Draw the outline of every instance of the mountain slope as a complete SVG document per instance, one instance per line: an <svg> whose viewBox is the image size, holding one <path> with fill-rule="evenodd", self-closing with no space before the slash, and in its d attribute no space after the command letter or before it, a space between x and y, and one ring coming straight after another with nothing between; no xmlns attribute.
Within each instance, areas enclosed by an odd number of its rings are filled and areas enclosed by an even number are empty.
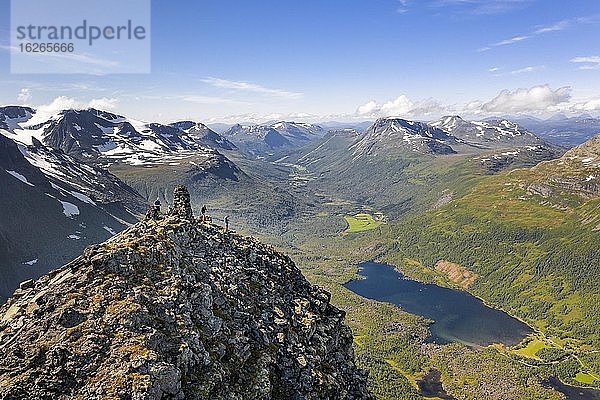
<svg viewBox="0 0 600 400"><path fill-rule="evenodd" d="M36 111L29 107L15 106L5 106L0 108L0 129L11 131L18 127L18 123L27 121Z"/></svg>
<svg viewBox="0 0 600 400"><path fill-rule="evenodd" d="M237 147L225 138L209 128L209 127L201 123L197 123L192 121L180 121L169 125L172 125L187 134L183 137L189 140L188 141L197 143L213 149L228 150L233 150Z"/></svg>
<svg viewBox="0 0 600 400"><path fill-rule="evenodd" d="M467 121L458 116L446 116L429 124L440 129L441 129L466 142L486 148L498 148L523 146L527 145L531 146L543 144L543 140L511 121L505 120Z"/></svg>
<svg viewBox="0 0 600 400"><path fill-rule="evenodd" d="M261 160L247 160L241 156L233 162L219 153L211 154L199 153L191 153L172 162L148 166L134 166L123 164L115 164L110 167L110 171L131 186L147 199L152 200L159 197L170 204L172 189L179 184L188 185L192 198L192 205L198 210L204 205L208 206L210 215L220 220L229 214L232 222L237 228L252 232L280 231L297 212L301 196L294 196L284 187L271 181L270 177L264 176L268 173Z"/></svg>
<svg viewBox="0 0 600 400"><path fill-rule="evenodd" d="M545 162L529 169L519 169L483 178L468 194L451 202L445 207L424 213L394 226L394 241L390 258L396 263L411 271L410 260L417 260L425 266L432 268L441 260L453 262L481 277L468 290L524 319L547 334L572 339L579 343L586 343L600 350L600 308L600 294L597 283L600 276L600 259L597 252L600 247L600 189L599 136L596 137L572 150L559 159Z"/></svg>
<svg viewBox="0 0 600 400"><path fill-rule="evenodd" d="M440 129L421 122L410 121L398 118L381 118L374 123L357 141L351 148L355 157L359 156L380 154L392 157L397 156L399 152L402 153L411 152L423 154L452 154L457 152L450 146L459 144L459 142L455 137Z"/></svg>
<svg viewBox="0 0 600 400"><path fill-rule="evenodd" d="M155 123L145 123L115 114L93 109L81 110L65 110L51 117L46 121L31 125L42 116L37 116L36 120L25 120L15 125L15 130L5 132L7 136L21 143L42 143L52 149L52 159L44 159L39 154L29 151L30 161L51 174L57 169L56 179L67 179L59 173L60 167L52 163L60 163L65 156L79 161L78 171L82 173L84 184L92 168L99 166L108 169L144 196L146 201L152 202L158 197L169 200L172 189L178 183L189 184L193 192L195 206L211 202L213 207L217 201L224 198L229 209L237 203L249 208L248 204L264 204L265 197L271 198L276 191L265 187L270 185L254 181L233 162L217 150L224 150L234 157L237 153L235 145L202 124L189 121L182 121L167 125ZM105 187L98 185L96 189L90 188L98 198L103 191L108 197L113 195ZM26 116L32 117L29 112L22 112ZM253 195L264 191L264 196ZM39 149L44 146L32 146Z"/></svg>
<svg viewBox="0 0 600 400"><path fill-rule="evenodd" d="M7 133L7 136L22 143L31 144L33 138L54 149L62 150L67 154L88 163L96 163L107 164L115 162L122 162L134 165L148 165L170 159L176 159L179 153L187 151L200 152L213 152L219 149L230 150L234 148L232 144L202 124L196 124L184 130L176 124L166 125L155 123L145 123L114 114L94 109L85 110L64 110L46 121L33 125L25 120L18 124L13 124L13 129Z"/></svg>
<svg viewBox="0 0 600 400"><path fill-rule="evenodd" d="M0 361L0 398L32 397L46 399L61 397L159 399L372 399L366 390L366 376L354 366L351 331L343 324L344 313L329 304L329 294L310 285L288 257L253 239L225 232L213 225L195 223L193 219L186 189L176 189L173 215L157 221L144 221L99 246L90 247L75 261L34 283L24 286L0 311L0 347L5 355Z"/></svg>
<svg viewBox="0 0 600 400"><path fill-rule="evenodd" d="M249 154L256 156L264 156L279 153L283 151L301 147L324 136L326 132L321 126L317 125L302 123L282 121L266 125L244 125L236 124L222 134L237 145L240 149Z"/></svg>
<svg viewBox="0 0 600 400"><path fill-rule="evenodd" d="M595 118L588 115L583 115L576 117L567 117L563 115L557 115L553 117L545 120L533 118L515 118L518 123L549 141L562 145L572 146L581 144L600 132L600 118Z"/></svg>
<svg viewBox="0 0 600 400"><path fill-rule="evenodd" d="M144 210L144 200L132 189L104 170L84 165L61 152L49 149L38 143L34 146L20 148L11 140L0 134L0 207L3 211L0 215L0 257L0 298L8 297L21 281L46 273L52 268L73 258L88 244L104 240L114 232L124 229L127 224L137 221L136 215Z"/></svg>
<svg viewBox="0 0 600 400"><path fill-rule="evenodd" d="M548 142L523 128L517 124L505 119L490 119L483 121L467 121L458 116L447 116L429 124L450 133L464 143L468 144L469 148L463 148L463 151L482 154L479 158L481 165L490 173L496 173L509 168L530 167L535 165L542 161L552 160L561 156L566 149Z"/></svg>

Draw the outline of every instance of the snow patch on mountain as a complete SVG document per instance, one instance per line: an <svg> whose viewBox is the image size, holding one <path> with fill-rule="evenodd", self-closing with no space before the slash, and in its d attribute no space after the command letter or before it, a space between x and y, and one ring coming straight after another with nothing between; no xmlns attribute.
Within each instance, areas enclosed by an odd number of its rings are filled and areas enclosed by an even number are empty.
<svg viewBox="0 0 600 400"><path fill-rule="evenodd" d="M70 191L69 193L74 197L83 202L88 204L96 206L97 204L89 197L84 194L74 191Z"/></svg>
<svg viewBox="0 0 600 400"><path fill-rule="evenodd" d="M34 187L36 185L34 185L28 181L26 177L16 171L8 170L6 172L19 180L24 183L30 186Z"/></svg>
<svg viewBox="0 0 600 400"><path fill-rule="evenodd" d="M71 218L80 214L80 211L78 207L74 204L65 201L59 200L58 200L61 204L63 208L63 212L67 217Z"/></svg>

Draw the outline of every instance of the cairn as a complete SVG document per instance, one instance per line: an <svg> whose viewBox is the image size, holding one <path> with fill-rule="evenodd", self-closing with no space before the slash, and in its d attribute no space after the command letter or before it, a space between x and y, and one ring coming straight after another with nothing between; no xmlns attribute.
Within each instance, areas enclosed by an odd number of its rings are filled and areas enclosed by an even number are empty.
<svg viewBox="0 0 600 400"><path fill-rule="evenodd" d="M177 216L182 219L191 220L193 219L193 215L190 200L190 195L187 187L182 185L176 186L174 191L173 200L172 215Z"/></svg>

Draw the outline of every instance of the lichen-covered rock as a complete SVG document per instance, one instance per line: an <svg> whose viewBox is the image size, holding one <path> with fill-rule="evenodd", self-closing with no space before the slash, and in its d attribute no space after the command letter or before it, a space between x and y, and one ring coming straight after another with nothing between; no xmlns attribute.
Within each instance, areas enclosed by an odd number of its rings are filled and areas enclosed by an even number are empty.
<svg viewBox="0 0 600 400"><path fill-rule="evenodd" d="M190 200L190 195L186 187L181 185L175 187L173 199L173 207L172 214L179 217L183 219L190 220L193 218L191 205Z"/></svg>
<svg viewBox="0 0 600 400"><path fill-rule="evenodd" d="M351 332L344 322L344 313L330 304L328 293L308 283L289 257L254 239L224 232L217 226L196 223L186 211L160 219L141 222L101 245L89 247L78 259L32 284L22 286L0 310L0 399L240 399L372 399L366 389L366 375L354 365ZM174 210L187 210L187 206L179 208L174 201ZM185 203L185 192L178 197Z"/></svg>

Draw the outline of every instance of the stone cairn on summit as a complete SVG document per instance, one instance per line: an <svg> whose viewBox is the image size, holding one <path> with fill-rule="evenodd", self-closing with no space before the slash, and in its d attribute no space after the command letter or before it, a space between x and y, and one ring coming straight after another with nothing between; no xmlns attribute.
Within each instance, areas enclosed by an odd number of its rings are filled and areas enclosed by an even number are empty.
<svg viewBox="0 0 600 400"><path fill-rule="evenodd" d="M180 217L181 219L192 220L193 216L190 200L190 195L186 186L179 185L175 187L173 198L173 204L172 215Z"/></svg>

